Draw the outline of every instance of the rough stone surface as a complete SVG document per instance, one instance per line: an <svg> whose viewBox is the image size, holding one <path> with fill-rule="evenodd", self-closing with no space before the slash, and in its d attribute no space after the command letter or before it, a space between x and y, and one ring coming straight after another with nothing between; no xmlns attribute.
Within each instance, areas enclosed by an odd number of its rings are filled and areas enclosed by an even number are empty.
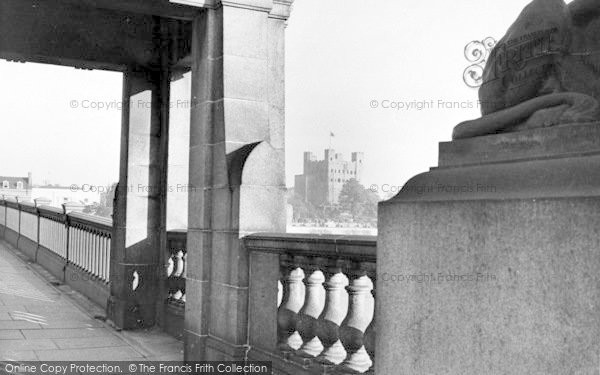
<svg viewBox="0 0 600 375"><path fill-rule="evenodd" d="M591 374L599 368L600 338L600 296L599 292L600 242L600 197L575 199L530 199L503 201L426 202L386 204L381 207L378 250L377 321L386 328L377 332L377 372L383 374ZM420 280L406 281L407 275L422 275ZM446 275L457 275L464 278L447 280Z"/></svg>

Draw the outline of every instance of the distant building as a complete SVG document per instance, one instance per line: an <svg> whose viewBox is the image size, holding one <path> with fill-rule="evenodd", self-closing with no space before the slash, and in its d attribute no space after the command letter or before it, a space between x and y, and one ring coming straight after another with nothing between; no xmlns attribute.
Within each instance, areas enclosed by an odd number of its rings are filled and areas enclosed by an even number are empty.
<svg viewBox="0 0 600 375"><path fill-rule="evenodd" d="M303 198L305 201L317 206L338 204L339 196L344 184L351 179L356 179L359 183L362 177L363 161L364 154L361 152L352 152L350 161L345 161L342 154L336 154L333 149L326 149L324 152L324 160L318 160L314 154L310 152L304 152L304 170L302 175L296 175L294 189L296 195Z"/></svg>
<svg viewBox="0 0 600 375"><path fill-rule="evenodd" d="M0 195L4 195L6 197L18 198L21 200L30 200L32 191L32 175L30 171L27 177L18 177L0 176Z"/></svg>
<svg viewBox="0 0 600 375"><path fill-rule="evenodd" d="M74 191L71 187L61 186L36 186L32 188L31 198L34 199L41 198L46 199L50 202L48 205L56 207L61 207L62 204L69 202L77 202L85 206L96 204L100 204L101 200L101 194L98 190L93 191L78 189Z"/></svg>

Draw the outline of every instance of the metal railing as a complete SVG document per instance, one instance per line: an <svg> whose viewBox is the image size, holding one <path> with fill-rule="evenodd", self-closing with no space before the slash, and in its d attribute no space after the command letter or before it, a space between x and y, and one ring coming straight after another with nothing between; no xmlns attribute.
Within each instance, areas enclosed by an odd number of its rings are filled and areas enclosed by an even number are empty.
<svg viewBox="0 0 600 375"><path fill-rule="evenodd" d="M20 202L10 199L0 199L0 229L7 241L6 231L10 230L12 234L11 238L15 239L13 245L20 247L19 244L24 237L37 248L44 248L69 264L79 268L88 274L108 285L112 232L112 220L76 212L67 213L66 208L60 209L48 206L40 206L27 202Z"/></svg>
<svg viewBox="0 0 600 375"><path fill-rule="evenodd" d="M69 248L68 255L68 260L75 265L106 282L109 282L110 266L111 238L112 234L112 220L78 213L72 213L68 215L68 228L69 226L68 239Z"/></svg>

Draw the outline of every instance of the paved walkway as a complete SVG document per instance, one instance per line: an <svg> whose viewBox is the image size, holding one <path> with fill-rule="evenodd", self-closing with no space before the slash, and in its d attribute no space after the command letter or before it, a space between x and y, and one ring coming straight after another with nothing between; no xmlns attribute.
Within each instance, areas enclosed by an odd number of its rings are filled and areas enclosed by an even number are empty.
<svg viewBox="0 0 600 375"><path fill-rule="evenodd" d="M95 319L94 316L104 316L104 311L68 286L61 285L49 274L38 265L25 262L5 241L0 241L0 360L24 361L31 360L49 361L56 360L82 361L135 360L181 361L183 357L183 347L182 343L157 329L141 331L117 331L100 319Z"/></svg>

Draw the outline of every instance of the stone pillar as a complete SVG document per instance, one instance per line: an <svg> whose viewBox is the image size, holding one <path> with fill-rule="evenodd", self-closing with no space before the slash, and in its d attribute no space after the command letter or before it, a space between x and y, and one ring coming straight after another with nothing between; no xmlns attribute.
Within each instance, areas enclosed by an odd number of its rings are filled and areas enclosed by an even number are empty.
<svg viewBox="0 0 600 375"><path fill-rule="evenodd" d="M248 255L241 242L241 237L254 232L285 232L284 110L283 32L291 1L253 0L223 1L204 11L194 22L192 82L192 114L190 140L190 184L193 188L189 195L188 244L186 293L185 360L243 359L248 348Z"/></svg>
<svg viewBox="0 0 600 375"><path fill-rule="evenodd" d="M439 167L413 178L396 197L379 205L376 365L377 373L436 374L598 374L600 355L600 235L600 122L544 128L441 143Z"/></svg>
<svg viewBox="0 0 600 375"><path fill-rule="evenodd" d="M165 226L166 210L165 187L168 144L169 74L166 70L132 69L124 74L120 180L116 192L113 217L114 225L112 241L110 276L110 296L108 309L109 317L119 327L126 329L153 326L156 320L157 302L162 302L159 279L162 274L161 255L165 248L166 234Z"/></svg>

